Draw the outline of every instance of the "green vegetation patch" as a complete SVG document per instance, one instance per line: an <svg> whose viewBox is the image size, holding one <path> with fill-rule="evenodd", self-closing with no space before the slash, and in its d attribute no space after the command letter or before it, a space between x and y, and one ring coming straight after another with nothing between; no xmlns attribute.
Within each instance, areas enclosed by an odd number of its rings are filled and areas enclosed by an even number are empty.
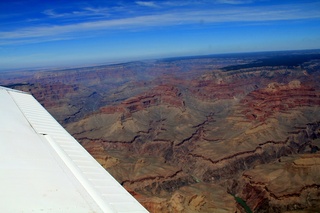
<svg viewBox="0 0 320 213"><path fill-rule="evenodd" d="M246 213L253 213L251 209L250 208L243 199L232 194L232 195L235 199L237 203L241 205L244 209Z"/></svg>

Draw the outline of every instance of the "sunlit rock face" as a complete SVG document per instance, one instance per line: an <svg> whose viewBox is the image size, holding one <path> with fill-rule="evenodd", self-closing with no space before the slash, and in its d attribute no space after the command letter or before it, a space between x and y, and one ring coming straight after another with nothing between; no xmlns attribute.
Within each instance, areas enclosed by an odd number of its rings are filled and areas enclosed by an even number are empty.
<svg viewBox="0 0 320 213"><path fill-rule="evenodd" d="M292 211L313 212L320 211L319 151L320 147L320 62L317 55L296 63L271 65L266 62L259 63L260 57L236 55L231 57L217 58L212 57L164 60L132 63L54 72L43 72L19 78L13 78L5 83L15 88L31 92L97 160L106 169L151 212L245 212L249 209L254 212L288 212Z"/></svg>

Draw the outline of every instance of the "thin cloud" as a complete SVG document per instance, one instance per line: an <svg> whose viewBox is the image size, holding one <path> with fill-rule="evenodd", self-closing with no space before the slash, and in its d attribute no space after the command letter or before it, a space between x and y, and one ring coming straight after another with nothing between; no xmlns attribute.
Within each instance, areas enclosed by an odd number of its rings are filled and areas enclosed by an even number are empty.
<svg viewBox="0 0 320 213"><path fill-rule="evenodd" d="M87 7L83 9L86 11L88 11L93 13L94 14L107 14L109 10L108 8L99 8Z"/></svg>
<svg viewBox="0 0 320 213"><path fill-rule="evenodd" d="M31 27L24 28L13 31L0 32L0 44L21 43L27 42L29 40L39 40L39 42L55 40L57 38L62 39L66 38L69 39L73 37L86 36L94 34L93 32L108 32L116 30L143 30L152 27L156 27L182 25L201 23L209 24L212 23L225 23L252 22L256 23L261 22L275 21L292 20L309 19L320 18L320 14L317 9L307 10L296 5L291 6L285 5L287 6L272 8L274 7L257 7L253 8L245 7L220 10L177 11L151 15L142 15L133 17L105 20L85 21L78 23L63 25L58 25ZM47 14L56 15L53 11L47 11Z"/></svg>
<svg viewBox="0 0 320 213"><path fill-rule="evenodd" d="M228 4L235 5L246 4L251 3L254 1L250 0L218 0L215 2L222 4Z"/></svg>
<svg viewBox="0 0 320 213"><path fill-rule="evenodd" d="M60 13L52 9L48 9L42 12L42 13L50 18L63 18L78 17L82 17L101 16L105 16L109 15L108 10L107 8L100 8L86 7L81 10L77 10L66 13Z"/></svg>
<svg viewBox="0 0 320 213"><path fill-rule="evenodd" d="M150 7L155 8L160 7L158 5L151 1L150 2L148 1L136 1L135 3L141 6Z"/></svg>

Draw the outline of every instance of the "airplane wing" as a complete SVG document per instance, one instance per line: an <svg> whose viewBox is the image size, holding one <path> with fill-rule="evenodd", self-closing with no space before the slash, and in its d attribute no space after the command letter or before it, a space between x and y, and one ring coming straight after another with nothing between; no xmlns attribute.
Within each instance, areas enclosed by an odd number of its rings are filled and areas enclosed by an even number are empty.
<svg viewBox="0 0 320 213"><path fill-rule="evenodd" d="M0 212L114 212L131 212L139 213L148 211L136 200L70 135L39 103L32 95L0 86L0 201Z"/></svg>

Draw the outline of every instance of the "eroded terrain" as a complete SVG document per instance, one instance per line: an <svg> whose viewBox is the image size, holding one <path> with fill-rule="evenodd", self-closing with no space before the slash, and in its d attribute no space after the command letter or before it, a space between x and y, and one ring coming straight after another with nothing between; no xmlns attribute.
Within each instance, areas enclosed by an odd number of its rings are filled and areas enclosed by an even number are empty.
<svg viewBox="0 0 320 213"><path fill-rule="evenodd" d="M320 62L319 54L302 52L298 53L278 53L281 60L274 60L278 56L268 54L228 55L221 57L213 57L181 58L103 66L59 71L31 72L6 75L0 81L1 85L6 85L13 88L31 92L53 115L99 162L106 169L151 212L249 212L248 207L254 212L315 212L320 211L320 151Z"/></svg>

